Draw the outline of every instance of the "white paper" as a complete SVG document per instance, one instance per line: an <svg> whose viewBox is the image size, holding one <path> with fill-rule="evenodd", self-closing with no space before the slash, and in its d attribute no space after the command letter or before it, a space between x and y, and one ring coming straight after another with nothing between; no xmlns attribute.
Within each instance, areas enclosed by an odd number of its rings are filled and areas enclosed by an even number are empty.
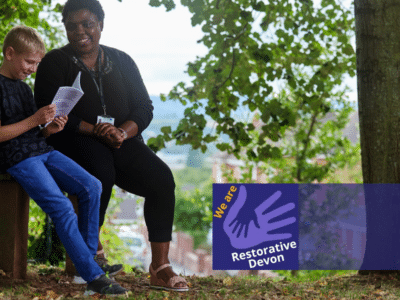
<svg viewBox="0 0 400 300"><path fill-rule="evenodd" d="M83 95L84 93L80 86L81 70L77 76L72 86L73 87L60 87L57 92L53 99L52 104L56 104L56 112L55 116L67 116ZM50 122L44 126L47 126Z"/></svg>

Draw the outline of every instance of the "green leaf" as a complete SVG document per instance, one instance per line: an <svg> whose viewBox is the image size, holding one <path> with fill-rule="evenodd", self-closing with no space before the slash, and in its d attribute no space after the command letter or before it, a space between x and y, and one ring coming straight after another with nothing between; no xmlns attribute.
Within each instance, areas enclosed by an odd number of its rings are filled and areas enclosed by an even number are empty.
<svg viewBox="0 0 400 300"><path fill-rule="evenodd" d="M280 38L284 38L286 35L286 34L282 29L278 29L275 34L276 34L276 36Z"/></svg>
<svg viewBox="0 0 400 300"><path fill-rule="evenodd" d="M354 54L354 50L352 46L349 44L344 48L343 49L343 53L347 55L349 55L349 56Z"/></svg>
<svg viewBox="0 0 400 300"><path fill-rule="evenodd" d="M161 132L165 134L171 134L172 130L171 132L171 127L169 126L165 126L161 128Z"/></svg>

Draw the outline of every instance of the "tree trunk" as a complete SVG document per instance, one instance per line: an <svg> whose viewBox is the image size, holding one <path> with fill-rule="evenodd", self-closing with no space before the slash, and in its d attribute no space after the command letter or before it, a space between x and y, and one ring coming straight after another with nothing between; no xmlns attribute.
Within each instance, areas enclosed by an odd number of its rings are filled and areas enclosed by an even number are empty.
<svg viewBox="0 0 400 300"><path fill-rule="evenodd" d="M256 276L258 275L259 271L257 270L249 270L249 275Z"/></svg>
<svg viewBox="0 0 400 300"><path fill-rule="evenodd" d="M363 179L365 184L380 183L400 183L400 81L399 77L400 61L400 0L379 1L375 0L355 0L356 35L358 90L358 99L362 164ZM400 270L400 219L398 215L400 211L400 189L395 185L377 186L365 185L367 224L367 241L364 259L361 269L368 270Z"/></svg>

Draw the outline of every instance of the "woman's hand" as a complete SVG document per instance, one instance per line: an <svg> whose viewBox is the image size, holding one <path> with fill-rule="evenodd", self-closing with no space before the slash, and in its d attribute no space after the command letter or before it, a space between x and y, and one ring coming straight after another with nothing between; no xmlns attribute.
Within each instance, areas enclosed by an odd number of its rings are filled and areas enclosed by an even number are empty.
<svg viewBox="0 0 400 300"><path fill-rule="evenodd" d="M54 118L52 122L42 130L42 132L45 137L47 137L64 129L66 122L67 124L68 118L67 116L57 116L59 117Z"/></svg>
<svg viewBox="0 0 400 300"><path fill-rule="evenodd" d="M119 149L122 144L124 140L123 136L120 130L114 126L108 123L98 123L94 126L93 133L94 135L100 138L103 142L112 147Z"/></svg>

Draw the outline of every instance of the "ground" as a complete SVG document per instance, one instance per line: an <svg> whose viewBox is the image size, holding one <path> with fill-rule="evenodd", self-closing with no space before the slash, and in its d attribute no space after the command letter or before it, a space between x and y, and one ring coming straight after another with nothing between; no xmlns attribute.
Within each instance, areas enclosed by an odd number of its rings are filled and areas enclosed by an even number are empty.
<svg viewBox="0 0 400 300"><path fill-rule="evenodd" d="M298 282L287 279L261 278L257 276L247 277L200 277L192 276L184 278L189 282L190 292L183 293L154 290L149 287L149 274L135 270L131 273L125 273L115 278L121 285L131 291L126 298L133 299L244 299L288 299L293 300L310 299L400 299L400 277L398 273L359 275L355 273L347 275L320 278L319 280ZM71 284L72 278L67 276L62 269L44 266L29 266L27 280L14 280L0 270L0 299L25 299L36 300L51 299L55 300L68 299L83 299L83 293L86 285L79 285ZM94 295L88 299L105 299L105 296ZM123 299L119 297L113 299Z"/></svg>

